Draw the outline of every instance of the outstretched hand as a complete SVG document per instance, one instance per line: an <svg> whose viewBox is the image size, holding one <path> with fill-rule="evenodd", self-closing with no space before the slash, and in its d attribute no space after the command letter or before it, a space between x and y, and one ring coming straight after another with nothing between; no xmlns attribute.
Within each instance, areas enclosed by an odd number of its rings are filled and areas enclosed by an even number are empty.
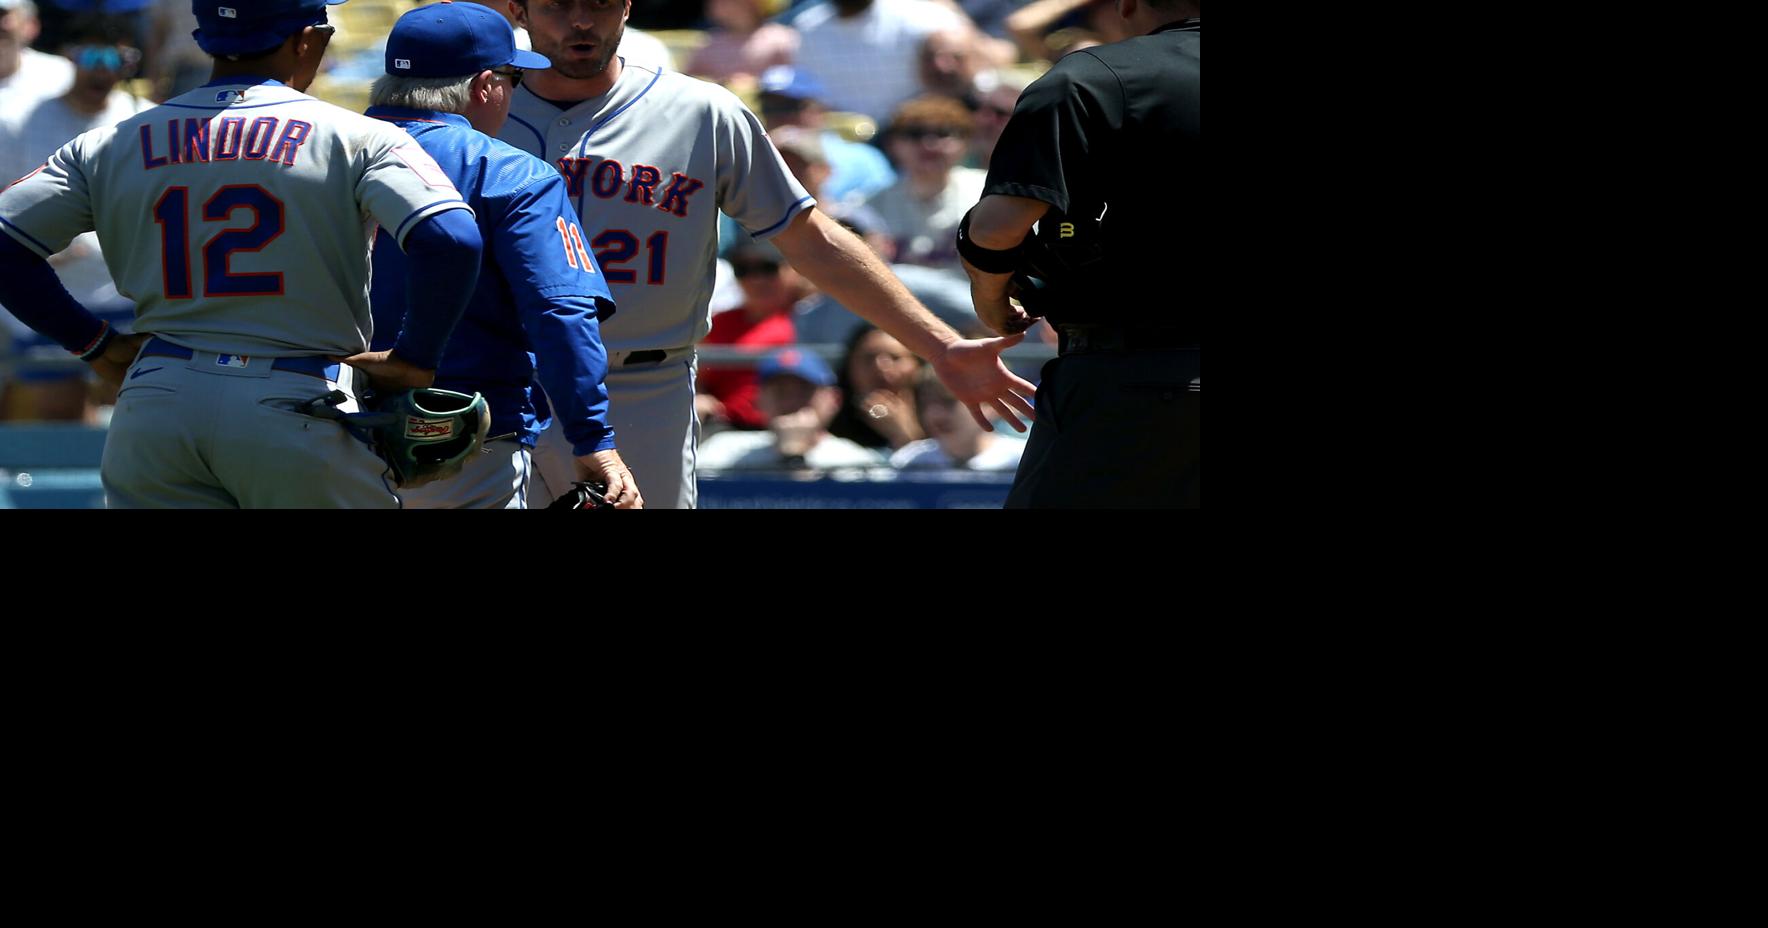
<svg viewBox="0 0 1768 928"><path fill-rule="evenodd" d="M955 398L967 408L975 421L986 430L995 430L981 407L990 406L1015 430L1023 432L1035 417L1034 402L1036 389L1032 384L1009 371L999 357L1002 351L1020 343L1024 336L1020 333L1004 337L959 340L948 344L940 355L932 360L935 372Z"/></svg>

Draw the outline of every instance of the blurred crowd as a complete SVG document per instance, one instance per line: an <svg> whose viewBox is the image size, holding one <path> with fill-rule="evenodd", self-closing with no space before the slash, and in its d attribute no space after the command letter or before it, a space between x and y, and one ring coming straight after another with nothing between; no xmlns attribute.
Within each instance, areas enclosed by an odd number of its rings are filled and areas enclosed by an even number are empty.
<svg viewBox="0 0 1768 928"><path fill-rule="evenodd" d="M968 285L953 244L957 224L979 198L995 143L1022 90L1056 59L1079 48L1125 38L1108 0L705 0L697 28L647 30L647 0L636 0L620 54L722 84L742 98L762 121L793 172L828 213L866 240L928 308L966 335L987 334L972 311ZM1023 436L983 430L909 351L812 287L772 246L752 239L728 219L721 227L720 283L708 348L723 348L724 361L702 361L699 410L706 433L700 463L708 468L843 463L1012 470ZM195 45L190 0L0 0L0 184L22 177L70 138L198 86L208 80L209 60ZM87 376L86 366L2 312L0 420L103 421L109 400ZM368 83L380 72L386 31L414 0L353 0L331 11L339 30L314 94L342 106L362 110ZM94 235L85 235L51 261L64 283L81 302L126 331L133 305L112 286ZM1042 324L1031 337L1055 341ZM483 4L515 18L499 0Z"/></svg>

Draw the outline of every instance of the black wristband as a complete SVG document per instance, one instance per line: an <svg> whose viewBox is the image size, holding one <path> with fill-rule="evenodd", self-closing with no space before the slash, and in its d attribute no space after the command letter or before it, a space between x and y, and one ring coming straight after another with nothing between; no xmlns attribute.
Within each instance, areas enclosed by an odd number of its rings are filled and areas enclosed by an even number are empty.
<svg viewBox="0 0 1768 928"><path fill-rule="evenodd" d="M1011 274L1018 270L1021 257L1025 249L1025 241L1007 250L992 250L976 244L968 234L974 206L961 220L956 237L956 247L961 257L977 269L989 274Z"/></svg>

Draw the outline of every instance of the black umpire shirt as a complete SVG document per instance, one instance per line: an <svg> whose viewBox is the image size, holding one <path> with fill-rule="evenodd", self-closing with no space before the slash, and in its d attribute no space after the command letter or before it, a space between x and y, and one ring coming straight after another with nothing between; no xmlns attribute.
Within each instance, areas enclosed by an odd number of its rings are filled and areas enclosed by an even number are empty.
<svg viewBox="0 0 1768 928"><path fill-rule="evenodd" d="M1200 314L1179 295L1187 266L1198 262L1199 218L1193 214L1195 182L1199 177L1200 18L1166 24L1148 35L1072 52L1024 91L991 157L984 195L1004 194L1041 200L1056 208L1037 225L1039 240L1066 251L1068 271L1049 275L1057 297L1047 315L1052 323L1071 323L1179 327L1194 341Z"/></svg>

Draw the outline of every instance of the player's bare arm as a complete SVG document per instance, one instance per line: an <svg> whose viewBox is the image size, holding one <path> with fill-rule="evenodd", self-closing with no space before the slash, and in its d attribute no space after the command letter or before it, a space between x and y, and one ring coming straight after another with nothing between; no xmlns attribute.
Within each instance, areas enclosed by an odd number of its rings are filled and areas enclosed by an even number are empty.
<svg viewBox="0 0 1768 928"><path fill-rule="evenodd" d="M814 208L803 211L772 241L799 271L841 304L898 339L906 347L932 364L938 377L984 429L994 430L980 407L991 406L1011 427L1023 432L1026 426L1019 416L1032 420L1035 386L1010 372L1000 360L1001 351L1019 342L1019 337L966 340L921 305L864 242Z"/></svg>

